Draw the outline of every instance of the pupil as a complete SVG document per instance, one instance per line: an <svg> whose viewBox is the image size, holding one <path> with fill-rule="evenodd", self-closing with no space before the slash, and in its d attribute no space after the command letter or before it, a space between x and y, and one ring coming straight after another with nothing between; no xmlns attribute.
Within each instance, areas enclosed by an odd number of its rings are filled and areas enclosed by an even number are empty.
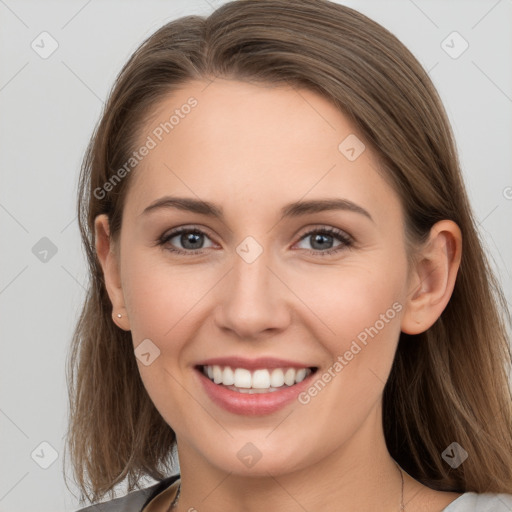
<svg viewBox="0 0 512 512"><path fill-rule="evenodd" d="M200 238L201 235L197 233L187 233L189 234L182 235L182 240L183 246L187 248L194 249L199 248L197 247L191 246L193 247L187 247L187 244L191 243L193 246L194 242L197 243Z"/></svg>
<svg viewBox="0 0 512 512"><path fill-rule="evenodd" d="M330 236L322 234L317 234L315 235L314 236L314 241L313 245L314 247L315 243L320 242L320 246L318 247L316 247L321 249L326 247L326 243L328 244Z"/></svg>

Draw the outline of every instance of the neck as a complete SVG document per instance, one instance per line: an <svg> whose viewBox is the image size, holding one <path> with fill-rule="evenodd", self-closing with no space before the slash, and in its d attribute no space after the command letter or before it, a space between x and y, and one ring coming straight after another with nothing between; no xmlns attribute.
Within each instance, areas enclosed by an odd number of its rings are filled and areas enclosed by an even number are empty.
<svg viewBox="0 0 512 512"><path fill-rule="evenodd" d="M283 512L294 512L299 510L348 511L364 511L401 512L402 474L387 450L381 424L380 416L377 410L348 441L336 449L316 458L314 463L282 474L270 465L258 474L241 474L234 471L224 471L210 464L180 438L178 446L182 487L179 502L175 510L181 512L192 508L212 512L229 510L235 502L238 508L248 512L277 509Z"/></svg>

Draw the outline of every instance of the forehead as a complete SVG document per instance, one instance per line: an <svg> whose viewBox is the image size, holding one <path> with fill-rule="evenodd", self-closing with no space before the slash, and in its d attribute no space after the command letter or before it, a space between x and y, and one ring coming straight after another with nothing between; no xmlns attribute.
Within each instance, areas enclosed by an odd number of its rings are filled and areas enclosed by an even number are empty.
<svg viewBox="0 0 512 512"><path fill-rule="evenodd" d="M397 206L398 198L377 171L377 160L368 147L364 148L362 140L349 120L327 99L311 91L288 86L262 85L216 78L213 82L197 81L189 82L157 104L140 136L140 145L151 141L151 149L136 167L125 207L137 216L150 201L167 194L194 196L233 206L253 206L253 212L272 203L277 208L288 202L296 201L305 196L309 199L335 195L384 209Z"/></svg>

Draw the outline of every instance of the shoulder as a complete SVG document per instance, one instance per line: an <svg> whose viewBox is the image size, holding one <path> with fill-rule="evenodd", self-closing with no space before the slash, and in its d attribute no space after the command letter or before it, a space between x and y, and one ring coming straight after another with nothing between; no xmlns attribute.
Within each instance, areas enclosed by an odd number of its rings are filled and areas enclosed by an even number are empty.
<svg viewBox="0 0 512 512"><path fill-rule="evenodd" d="M494 493L484 493L480 494L471 492L466 492L454 501L447 507L442 512L512 512L512 494L508 494L502 493L498 494Z"/></svg>
<svg viewBox="0 0 512 512"><path fill-rule="evenodd" d="M173 475L144 489L131 492L125 496L105 502L92 505L85 508L79 509L75 512L139 512L156 496L163 491L179 478L179 475Z"/></svg>

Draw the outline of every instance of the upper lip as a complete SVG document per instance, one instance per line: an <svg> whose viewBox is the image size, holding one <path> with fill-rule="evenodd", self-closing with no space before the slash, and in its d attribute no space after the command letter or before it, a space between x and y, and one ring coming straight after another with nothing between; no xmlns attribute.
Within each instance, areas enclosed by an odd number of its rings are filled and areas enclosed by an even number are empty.
<svg viewBox="0 0 512 512"><path fill-rule="evenodd" d="M197 363L196 366L211 366L215 365L222 366L228 366L232 368L244 368L250 370L269 368L317 368L311 365L285 359L270 357L261 357L253 359L244 358L239 356L233 357L220 357L203 360Z"/></svg>

